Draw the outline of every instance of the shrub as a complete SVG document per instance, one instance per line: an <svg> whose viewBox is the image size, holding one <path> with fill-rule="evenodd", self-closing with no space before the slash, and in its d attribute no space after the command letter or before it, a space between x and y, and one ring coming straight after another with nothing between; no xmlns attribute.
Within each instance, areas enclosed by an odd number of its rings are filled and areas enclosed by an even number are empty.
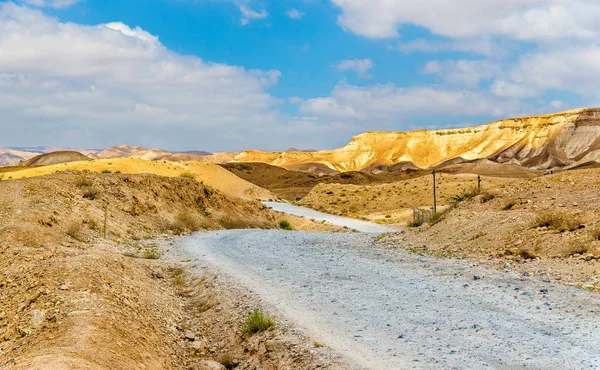
<svg viewBox="0 0 600 370"><path fill-rule="evenodd" d="M179 175L179 177L184 178L190 179L191 180L196 181L196 175L193 173L189 171L185 171Z"/></svg>
<svg viewBox="0 0 600 370"><path fill-rule="evenodd" d="M144 258L147 259L155 260L160 258L161 256L159 252L158 251L158 246L155 244L154 244L144 251Z"/></svg>
<svg viewBox="0 0 600 370"><path fill-rule="evenodd" d="M586 253L590 250L589 246L586 245L580 242L574 242L570 245L569 245L565 251L565 255L568 257L573 255L578 254L582 255Z"/></svg>
<svg viewBox="0 0 600 370"><path fill-rule="evenodd" d="M280 229L287 230L293 230L293 229L289 221L285 220L282 220L281 222L280 220L278 224Z"/></svg>
<svg viewBox="0 0 600 370"><path fill-rule="evenodd" d="M73 223L68 226L66 234L75 239L75 240L83 242L84 240L81 224L77 223Z"/></svg>
<svg viewBox="0 0 600 370"><path fill-rule="evenodd" d="M86 176L82 175L80 176L78 176L75 181L75 185L78 187L88 187L92 185L93 184L91 180L89 180Z"/></svg>
<svg viewBox="0 0 600 370"><path fill-rule="evenodd" d="M493 193L485 192L482 195L481 199L481 203L486 203L494 199L495 197L495 195Z"/></svg>
<svg viewBox="0 0 600 370"><path fill-rule="evenodd" d="M105 169L103 171L102 169L102 174L111 174L112 172L111 170Z"/></svg>
<svg viewBox="0 0 600 370"><path fill-rule="evenodd" d="M476 188L471 188L453 196L450 198L452 202L453 203L457 204L467 200L469 200L476 196L478 193Z"/></svg>
<svg viewBox="0 0 600 370"><path fill-rule="evenodd" d="M274 318L264 313L261 309L256 309L249 314L246 319L242 327L242 333L248 336L252 336L254 334L268 330L273 329L275 325Z"/></svg>
<svg viewBox="0 0 600 370"><path fill-rule="evenodd" d="M274 224L267 224L262 222L245 220L240 218L234 218L226 216L220 219L220 223L222 227L229 230L234 229L241 229L260 228L265 229L272 228Z"/></svg>
<svg viewBox="0 0 600 370"><path fill-rule="evenodd" d="M183 211L178 213L174 222L171 226L171 230L176 234L182 234L186 232L186 231L193 232L200 230L200 224L195 216L187 212Z"/></svg>
<svg viewBox="0 0 600 370"><path fill-rule="evenodd" d="M222 365L227 369L233 369L239 365L239 361L235 360L235 359L232 355L228 354L224 354L219 357L219 358L218 362Z"/></svg>
<svg viewBox="0 0 600 370"><path fill-rule="evenodd" d="M581 225L581 223L576 217L564 214L558 213L554 213L550 211L546 211L538 214L534 220L533 227L546 227L550 229L556 230L560 232L571 231L577 230Z"/></svg>
<svg viewBox="0 0 600 370"><path fill-rule="evenodd" d="M98 192L97 190L93 189L88 189L85 193L84 191L83 198L85 199L94 200L97 198Z"/></svg>
<svg viewBox="0 0 600 370"><path fill-rule="evenodd" d="M516 200L512 199L506 201L503 207L503 210L511 210L514 206L518 204L519 203Z"/></svg>
<svg viewBox="0 0 600 370"><path fill-rule="evenodd" d="M596 227L590 231L590 235L593 240L600 240L600 227Z"/></svg>

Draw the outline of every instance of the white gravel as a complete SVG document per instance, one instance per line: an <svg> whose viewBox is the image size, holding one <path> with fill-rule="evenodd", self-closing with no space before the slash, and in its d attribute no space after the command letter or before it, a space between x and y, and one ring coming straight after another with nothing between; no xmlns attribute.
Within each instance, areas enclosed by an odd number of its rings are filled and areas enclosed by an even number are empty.
<svg viewBox="0 0 600 370"><path fill-rule="evenodd" d="M295 323L314 338L353 362L358 369L600 369L600 295L534 278L523 278L513 273L503 273L481 266L472 261L426 257L378 246L372 233L312 233L293 231L231 230L197 234L179 240L171 251L173 257L192 260L194 266L210 265L262 297L266 304Z"/></svg>
<svg viewBox="0 0 600 370"><path fill-rule="evenodd" d="M401 231L401 228L390 225L380 225L365 221L328 214L307 208L293 205L288 203L270 202L263 202L264 205L273 209L273 210L293 215L300 216L318 221L325 221L338 226L347 227L362 232L378 233L393 232Z"/></svg>

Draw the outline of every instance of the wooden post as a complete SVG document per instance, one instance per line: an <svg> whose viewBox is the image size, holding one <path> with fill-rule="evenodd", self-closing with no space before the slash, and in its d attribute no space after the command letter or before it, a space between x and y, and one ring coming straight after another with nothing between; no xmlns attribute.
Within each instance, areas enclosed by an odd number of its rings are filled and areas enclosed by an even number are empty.
<svg viewBox="0 0 600 370"><path fill-rule="evenodd" d="M105 204L104 223L104 239L108 238L107 237L107 230L108 212L108 203Z"/></svg>
<svg viewBox="0 0 600 370"><path fill-rule="evenodd" d="M436 184L436 170L434 169L432 173L433 175L433 191L434 201L433 210L434 216L437 212L437 203Z"/></svg>
<svg viewBox="0 0 600 370"><path fill-rule="evenodd" d="M482 193L481 192L481 177L479 174L477 179L478 185L478 194Z"/></svg>

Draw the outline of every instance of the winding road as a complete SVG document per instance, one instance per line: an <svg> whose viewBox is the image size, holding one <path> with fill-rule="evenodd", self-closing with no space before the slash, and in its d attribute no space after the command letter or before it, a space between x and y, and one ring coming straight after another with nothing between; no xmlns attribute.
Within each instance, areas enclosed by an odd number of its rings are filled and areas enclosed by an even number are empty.
<svg viewBox="0 0 600 370"><path fill-rule="evenodd" d="M266 304L295 323L316 340L323 343L361 369L600 369L600 295L550 282L497 271L480 265L473 261L425 257L380 246L375 241L377 233L317 233L275 230L230 230L196 234L179 240L171 252L174 257L189 259L197 266L209 265L228 275L241 285L260 295Z"/></svg>

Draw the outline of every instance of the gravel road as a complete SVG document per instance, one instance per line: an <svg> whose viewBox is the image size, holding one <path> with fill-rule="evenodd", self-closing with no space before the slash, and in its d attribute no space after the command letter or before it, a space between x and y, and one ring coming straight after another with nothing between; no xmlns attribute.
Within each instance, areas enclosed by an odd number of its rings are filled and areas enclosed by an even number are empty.
<svg viewBox="0 0 600 370"><path fill-rule="evenodd" d="M358 231L375 233L396 232L401 230L401 228L391 225L382 225L360 220L323 213L315 210L286 203L272 202L262 202L268 207L272 208L273 210L297 216L301 216L309 219L313 219L317 221L325 221L338 226L347 227Z"/></svg>
<svg viewBox="0 0 600 370"><path fill-rule="evenodd" d="M195 267L212 266L260 296L271 309L293 321L312 337L340 354L361 369L600 369L600 295L538 279L521 277L514 273L497 272L472 261L426 257L378 246L375 242L376 235L363 233L314 233L274 230L231 230L196 234L179 240L171 251L173 257L191 260Z"/></svg>

